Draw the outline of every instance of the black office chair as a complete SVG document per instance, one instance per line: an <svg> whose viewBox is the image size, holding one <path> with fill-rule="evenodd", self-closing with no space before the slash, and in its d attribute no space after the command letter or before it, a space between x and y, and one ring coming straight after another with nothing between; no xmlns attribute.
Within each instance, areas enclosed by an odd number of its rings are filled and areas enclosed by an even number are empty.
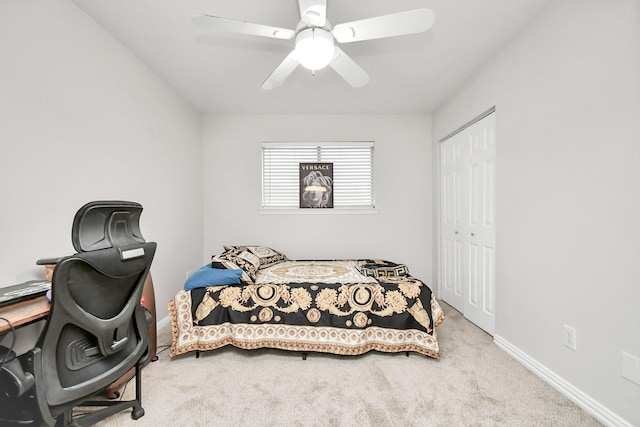
<svg viewBox="0 0 640 427"><path fill-rule="evenodd" d="M149 356L149 342L148 322L152 318L140 303L144 283L156 250L156 243L146 243L140 232L139 223L142 206L136 203L117 201L99 201L86 204L77 213L73 221L72 240L77 254L60 259L53 274L51 310L43 331L34 348L11 363L4 363L0 376L0 425L89 425L123 410L132 408L132 418L137 419L145 415L141 403L141 369ZM136 395L134 400L121 401L94 399L103 389L116 381L135 366ZM82 414L73 414L76 407L102 407L85 409Z"/></svg>

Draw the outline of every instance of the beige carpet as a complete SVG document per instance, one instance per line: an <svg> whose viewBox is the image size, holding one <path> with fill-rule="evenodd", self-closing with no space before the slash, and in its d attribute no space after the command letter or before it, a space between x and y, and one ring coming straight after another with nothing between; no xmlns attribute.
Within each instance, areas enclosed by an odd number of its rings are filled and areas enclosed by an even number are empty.
<svg viewBox="0 0 640 427"><path fill-rule="evenodd" d="M192 355L184 355L171 359L164 347L170 343L169 328L159 331L159 360L148 365L143 372L143 405L146 415L137 421L131 420L129 411L118 414L97 425L102 427L137 426L571 426L596 426L600 424L493 344L492 338L466 320L455 310L443 303L447 317L438 330L442 359L435 360L419 355L371 353L360 356L346 357L312 353L305 361L297 353L273 350L244 351L229 347L205 353L198 360ZM133 392L135 382L129 382L125 397Z"/></svg>

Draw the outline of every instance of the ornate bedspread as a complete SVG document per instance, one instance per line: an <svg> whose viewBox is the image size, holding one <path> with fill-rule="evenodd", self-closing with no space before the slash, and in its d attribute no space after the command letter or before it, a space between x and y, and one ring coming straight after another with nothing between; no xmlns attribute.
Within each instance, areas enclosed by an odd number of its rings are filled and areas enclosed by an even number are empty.
<svg viewBox="0 0 640 427"><path fill-rule="evenodd" d="M372 350L391 352L413 351L435 358L439 358L436 328L444 319L444 314L427 285L412 276L382 277L375 278L360 274L360 266L372 260L340 260L336 261L284 261L258 271L254 284L212 286L179 292L169 304L172 333L171 356L195 350L211 350L230 344L242 349L271 348L308 352L313 351L345 355L357 355Z"/></svg>

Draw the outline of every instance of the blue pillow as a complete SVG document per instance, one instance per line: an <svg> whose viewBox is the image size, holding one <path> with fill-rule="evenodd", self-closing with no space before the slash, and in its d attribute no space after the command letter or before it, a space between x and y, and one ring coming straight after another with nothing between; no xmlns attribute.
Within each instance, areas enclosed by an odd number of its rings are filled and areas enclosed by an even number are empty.
<svg viewBox="0 0 640 427"><path fill-rule="evenodd" d="M188 291L195 288L219 285L223 285L240 284L240 277L242 274L243 270L239 269L220 269L212 268L210 262L196 271L188 278L184 285L184 289Z"/></svg>

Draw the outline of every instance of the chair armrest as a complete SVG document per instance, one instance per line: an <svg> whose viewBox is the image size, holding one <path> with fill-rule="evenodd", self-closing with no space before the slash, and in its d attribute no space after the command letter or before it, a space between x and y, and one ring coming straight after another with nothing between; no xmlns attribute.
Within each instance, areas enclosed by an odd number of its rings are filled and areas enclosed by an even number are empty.
<svg viewBox="0 0 640 427"><path fill-rule="evenodd" d="M64 258L65 257L57 257L53 258L45 258L39 259L36 261L36 265L54 265Z"/></svg>

